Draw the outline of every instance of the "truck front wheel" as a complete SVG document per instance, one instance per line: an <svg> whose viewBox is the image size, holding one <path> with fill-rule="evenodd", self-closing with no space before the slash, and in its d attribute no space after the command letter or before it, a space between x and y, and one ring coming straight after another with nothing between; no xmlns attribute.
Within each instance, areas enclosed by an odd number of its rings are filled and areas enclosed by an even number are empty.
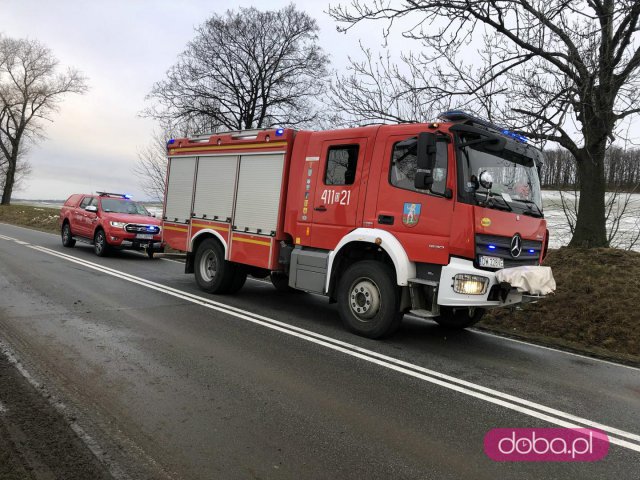
<svg viewBox="0 0 640 480"><path fill-rule="evenodd" d="M244 281L240 281L242 276L236 276L236 269L234 264L225 260L223 250L219 242L211 238L205 240L198 246L195 257L195 266L194 270L196 281L200 289L209 293L219 294L226 293L233 293L241 288Z"/></svg>
<svg viewBox="0 0 640 480"><path fill-rule="evenodd" d="M480 321L485 312L485 309L472 307L470 308L458 308L441 306L440 309L440 315L433 319L442 327L454 330L464 329L473 325Z"/></svg>
<svg viewBox="0 0 640 480"><path fill-rule="evenodd" d="M110 251L110 247L107 242L105 233L102 229L98 229L95 234L94 239L94 251L97 256L103 257L108 255Z"/></svg>
<svg viewBox="0 0 640 480"><path fill-rule="evenodd" d="M343 273L338 284L337 301L340 315L346 328L359 335L370 338L382 338L395 332L399 326L403 316L399 310L400 298L400 290L394 281L394 272L390 266L377 261L365 260L350 265Z"/></svg>

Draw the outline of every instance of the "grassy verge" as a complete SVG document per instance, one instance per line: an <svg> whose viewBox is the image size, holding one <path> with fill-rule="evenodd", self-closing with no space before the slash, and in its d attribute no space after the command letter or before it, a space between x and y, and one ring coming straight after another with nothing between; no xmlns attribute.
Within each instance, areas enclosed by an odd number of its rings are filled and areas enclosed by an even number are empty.
<svg viewBox="0 0 640 480"><path fill-rule="evenodd" d="M562 348L633 364L640 365L640 253L609 249L594 249L590 250L561 248L550 252L544 263L552 267L557 284L557 291L554 295L536 304L524 305L521 310L497 309L488 313L478 327L482 329L540 344ZM59 209L17 205L0 206L0 222L8 223L55 233L59 233L58 220Z"/></svg>
<svg viewBox="0 0 640 480"><path fill-rule="evenodd" d="M12 224L31 228L47 232L55 233L59 232L58 220L60 209L20 205L10 205L8 206L0 205L0 222Z"/></svg>
<svg viewBox="0 0 640 480"><path fill-rule="evenodd" d="M633 364L640 365L640 253L611 249L574 249L563 248L550 252L544 263L552 268L558 289L554 295L536 304L525 305L521 310L498 309L488 313L478 326L484 329L542 344L559 347Z"/></svg>

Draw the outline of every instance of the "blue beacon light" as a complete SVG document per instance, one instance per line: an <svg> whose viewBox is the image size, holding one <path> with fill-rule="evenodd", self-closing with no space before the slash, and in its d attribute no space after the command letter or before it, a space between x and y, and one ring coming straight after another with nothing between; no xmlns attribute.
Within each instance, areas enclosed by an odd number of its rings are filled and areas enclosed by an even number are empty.
<svg viewBox="0 0 640 480"><path fill-rule="evenodd" d="M282 128L278 128L277 130L276 128L275 135L278 136L282 136L284 133L284 129Z"/></svg>
<svg viewBox="0 0 640 480"><path fill-rule="evenodd" d="M488 248L491 250L495 250L496 248L496 246L494 245L488 245Z"/></svg>

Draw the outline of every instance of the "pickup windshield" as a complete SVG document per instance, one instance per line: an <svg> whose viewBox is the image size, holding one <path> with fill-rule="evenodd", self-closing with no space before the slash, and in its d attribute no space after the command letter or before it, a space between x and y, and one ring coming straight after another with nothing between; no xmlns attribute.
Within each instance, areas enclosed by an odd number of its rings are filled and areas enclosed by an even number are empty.
<svg viewBox="0 0 640 480"><path fill-rule="evenodd" d="M541 188L537 169L533 159L508 150L504 150L500 152L490 152L482 149L482 145L466 146L459 149L462 159L465 191L476 194L476 199L500 197L498 202L488 202L489 206L494 205L498 208L504 208L507 203L509 211L515 208L520 212L534 212L541 217L542 211ZM492 186L488 189L479 184L480 175L486 171L492 176Z"/></svg>
<svg viewBox="0 0 640 480"><path fill-rule="evenodd" d="M133 214L149 216L150 214L144 206L130 200L125 199L103 198L101 201L103 211L107 212L129 214Z"/></svg>

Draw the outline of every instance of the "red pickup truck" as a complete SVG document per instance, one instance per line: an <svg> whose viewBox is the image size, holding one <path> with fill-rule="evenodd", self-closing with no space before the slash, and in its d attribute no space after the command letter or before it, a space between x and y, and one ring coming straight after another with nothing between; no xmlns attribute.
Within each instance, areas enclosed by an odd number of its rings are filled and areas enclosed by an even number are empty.
<svg viewBox="0 0 640 480"><path fill-rule="evenodd" d="M145 250L149 258L153 258L154 253L165 251L161 233L161 221L153 216L144 206L139 203L132 201L128 195L103 192L98 191L96 195L88 194L75 194L70 196L61 209L59 221L63 246L70 248L74 246L77 240L93 244L95 253L99 256L106 256L113 248L122 249Z"/></svg>

